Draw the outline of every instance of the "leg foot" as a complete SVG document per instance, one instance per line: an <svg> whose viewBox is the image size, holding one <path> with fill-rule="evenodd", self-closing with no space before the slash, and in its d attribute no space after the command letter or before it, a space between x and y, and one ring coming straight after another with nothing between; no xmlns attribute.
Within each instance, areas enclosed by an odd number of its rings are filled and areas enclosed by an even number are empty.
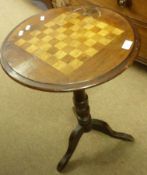
<svg viewBox="0 0 147 175"><path fill-rule="evenodd" d="M69 139L69 143L67 151L59 163L57 167L57 169L60 173L62 171L68 162L72 155L74 151L75 150L78 143L81 137L84 132L84 128L83 130L82 126L78 125L76 129L72 132Z"/></svg>
<svg viewBox="0 0 147 175"><path fill-rule="evenodd" d="M134 138L130 135L125 133L119 132L117 132L111 129L111 127L105 122L101 120L95 119L93 119L92 122L92 129L102 132L114 138L115 138L127 141L134 141Z"/></svg>

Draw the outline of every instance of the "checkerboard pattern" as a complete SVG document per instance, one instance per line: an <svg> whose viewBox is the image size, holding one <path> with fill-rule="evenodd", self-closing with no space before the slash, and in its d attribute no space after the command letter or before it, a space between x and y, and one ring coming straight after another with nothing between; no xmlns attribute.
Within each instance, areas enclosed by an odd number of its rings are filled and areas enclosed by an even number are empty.
<svg viewBox="0 0 147 175"><path fill-rule="evenodd" d="M15 41L15 45L16 45L37 58L48 64L65 75L69 75L70 74L81 67L85 62L99 53L102 49L108 45L119 36L124 32L123 30L115 27L100 20L100 19L93 16L85 16L77 12L64 12L50 21L48 21L39 28L39 27L29 31L24 35L20 37Z"/></svg>

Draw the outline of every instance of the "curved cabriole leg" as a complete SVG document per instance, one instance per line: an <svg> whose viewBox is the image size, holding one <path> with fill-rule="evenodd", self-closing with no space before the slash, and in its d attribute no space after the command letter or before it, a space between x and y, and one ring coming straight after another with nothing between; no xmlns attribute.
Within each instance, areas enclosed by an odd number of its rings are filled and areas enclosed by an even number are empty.
<svg viewBox="0 0 147 175"><path fill-rule="evenodd" d="M82 128L79 124L75 130L74 129L70 136L69 141L69 143L67 151L59 163L57 167L57 170L61 172L64 168L68 162L72 155L74 151L75 150L78 143L81 137L84 132L83 126Z"/></svg>
<svg viewBox="0 0 147 175"><path fill-rule="evenodd" d="M125 133L119 132L117 132L111 129L111 127L105 122L101 120L96 119L92 119L92 129L99 131L110 136L114 138L119 139L126 141L134 141L134 138L130 135Z"/></svg>

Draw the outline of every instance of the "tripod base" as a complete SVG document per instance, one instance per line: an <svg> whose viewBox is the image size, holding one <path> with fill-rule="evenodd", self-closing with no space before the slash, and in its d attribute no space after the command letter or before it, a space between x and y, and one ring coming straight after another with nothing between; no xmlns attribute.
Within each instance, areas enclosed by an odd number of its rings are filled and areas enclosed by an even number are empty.
<svg viewBox="0 0 147 175"><path fill-rule="evenodd" d="M96 130L108 135L109 136L114 137L112 138L120 139L126 141L134 141L134 138L130 135L125 133L119 132L117 132L111 129L111 127L105 122L101 120L95 119L93 119L92 122L92 129Z"/></svg>
<svg viewBox="0 0 147 175"><path fill-rule="evenodd" d="M88 103L88 98L87 94L83 91L77 91L79 92L74 92L74 97L75 111L77 115L77 118L79 123L75 130L72 131L71 135L70 135L68 148L65 154L58 164L57 169L60 173L62 171L68 162L76 148L80 139L83 134L83 133L91 131L92 129L103 133L114 138L119 139L126 141L130 141L130 142L134 141L134 138L130 135L125 133L119 132L114 131L107 123L101 120L95 119L91 119Z"/></svg>

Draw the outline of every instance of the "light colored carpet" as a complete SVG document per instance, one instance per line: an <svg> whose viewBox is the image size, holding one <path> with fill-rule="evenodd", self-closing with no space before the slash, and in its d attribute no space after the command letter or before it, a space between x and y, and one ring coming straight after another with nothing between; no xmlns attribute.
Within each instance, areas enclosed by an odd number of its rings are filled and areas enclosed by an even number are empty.
<svg viewBox="0 0 147 175"><path fill-rule="evenodd" d="M22 86L11 80L0 68L0 157L0 175L54 175L59 174L56 170L56 165L66 150L69 133L76 125L76 119L71 109L72 105L72 93L48 93L37 91ZM100 133L92 132L84 135L79 144L76 151L64 172L65 174L74 175L147 175L147 86L147 68L135 63L132 67L116 78L98 87L92 88L87 91L90 97L91 111L93 117L100 118L109 122L115 129L133 134L136 139L136 143L130 143L117 140L108 137ZM13 27L27 17L42 11L29 0L8 0L6 1L0 0L0 44Z"/></svg>

